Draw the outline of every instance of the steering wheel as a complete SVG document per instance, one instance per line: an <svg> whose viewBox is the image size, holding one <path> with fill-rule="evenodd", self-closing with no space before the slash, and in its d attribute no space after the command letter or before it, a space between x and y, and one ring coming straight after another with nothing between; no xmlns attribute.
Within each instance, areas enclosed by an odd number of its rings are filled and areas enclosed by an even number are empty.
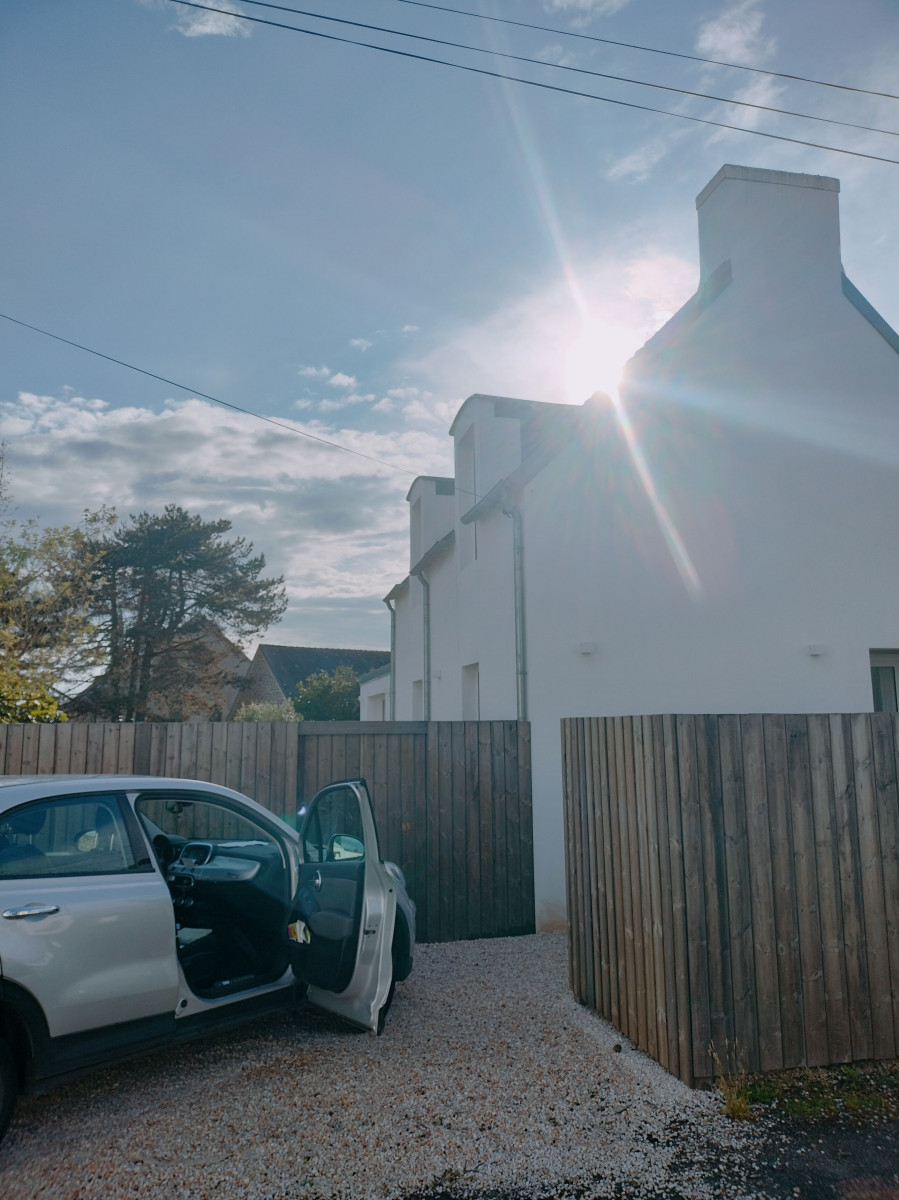
<svg viewBox="0 0 899 1200"><path fill-rule="evenodd" d="M175 861L177 854L174 846L168 837L164 833L159 833L153 837L152 844L158 860L161 866L165 868Z"/></svg>

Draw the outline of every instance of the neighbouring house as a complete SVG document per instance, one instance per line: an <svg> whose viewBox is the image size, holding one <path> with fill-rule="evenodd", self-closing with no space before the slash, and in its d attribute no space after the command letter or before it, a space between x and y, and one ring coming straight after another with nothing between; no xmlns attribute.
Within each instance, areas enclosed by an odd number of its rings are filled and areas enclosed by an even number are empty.
<svg viewBox="0 0 899 1200"><path fill-rule="evenodd" d="M453 479L418 478L410 489L410 571L388 595L394 650L386 711L396 718L531 720L537 922L546 929L565 919L560 717L677 712L807 712L896 710L899 629L899 337L842 272L837 179L727 165L698 194L700 282L696 294L629 362L618 401L597 395L582 406L558 406L480 395L465 400L451 427L456 465ZM385 687L382 678L362 685L363 713L369 696Z"/></svg>
<svg viewBox="0 0 899 1200"><path fill-rule="evenodd" d="M332 673L337 667L351 667L360 677L388 665L390 657L389 651L269 645L259 644L239 692L235 697L225 718L231 720L243 705L260 702L279 704L294 699L298 685L314 674L322 672ZM363 715L368 710L363 706Z"/></svg>
<svg viewBox="0 0 899 1200"><path fill-rule="evenodd" d="M162 681L172 674L169 668L173 662L178 663L177 682L152 689L147 700L147 720L197 722L222 719L231 709L240 693L241 683L250 667L250 660L239 646L230 640L216 624L208 621L200 632L177 640L171 651L154 659L151 678ZM103 674L95 678L87 688L64 702L62 706L75 721L122 720L121 700L108 675ZM185 688L180 681L187 674L191 679L191 685Z"/></svg>

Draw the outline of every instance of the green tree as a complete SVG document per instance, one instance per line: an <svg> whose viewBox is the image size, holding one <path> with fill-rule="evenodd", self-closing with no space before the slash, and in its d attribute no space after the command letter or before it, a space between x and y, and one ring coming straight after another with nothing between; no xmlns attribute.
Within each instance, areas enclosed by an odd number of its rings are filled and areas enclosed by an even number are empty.
<svg viewBox="0 0 899 1200"><path fill-rule="evenodd" d="M64 719L58 705L62 694L86 682L104 656L89 612L97 557L90 545L115 519L107 510L85 514L81 527L40 528L36 521L21 523L4 516L8 501L0 446L0 722L43 721Z"/></svg>
<svg viewBox="0 0 899 1200"><path fill-rule="evenodd" d="M278 619L287 605L282 578L262 578L265 561L244 538L225 538L232 526L228 520L208 521L170 504L161 516L144 512L132 516L90 547L98 557L91 614L100 632L106 656L106 671L74 702L73 709L113 719L138 720L177 714L181 696L204 691L209 694L235 681L222 659L222 634L239 643L261 632Z"/></svg>
<svg viewBox="0 0 899 1200"><path fill-rule="evenodd" d="M297 692L293 702L294 707L303 719L314 721L360 720L359 681L357 673L349 666L339 666L331 673L323 671L311 675L297 686Z"/></svg>

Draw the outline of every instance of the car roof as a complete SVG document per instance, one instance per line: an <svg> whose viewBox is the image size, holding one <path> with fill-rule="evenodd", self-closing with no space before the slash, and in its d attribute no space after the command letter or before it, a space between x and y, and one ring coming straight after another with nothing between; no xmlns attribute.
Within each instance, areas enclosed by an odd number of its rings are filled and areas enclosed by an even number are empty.
<svg viewBox="0 0 899 1200"><path fill-rule="evenodd" d="M101 785L103 791L135 792L166 791L194 791L238 801L264 818L275 821L296 837L296 833L277 814L244 794L214 783L192 779L142 775L97 774L50 774L11 776L0 776L0 810L6 810L14 805L45 798L82 794Z"/></svg>

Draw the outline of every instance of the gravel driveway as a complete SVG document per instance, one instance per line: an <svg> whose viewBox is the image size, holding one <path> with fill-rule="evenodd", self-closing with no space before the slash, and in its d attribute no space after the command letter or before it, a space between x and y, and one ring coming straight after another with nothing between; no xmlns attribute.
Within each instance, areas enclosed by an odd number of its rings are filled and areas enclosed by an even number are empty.
<svg viewBox="0 0 899 1200"><path fill-rule="evenodd" d="M482 1197L739 1197L796 1195L787 1178L767 1167L760 1192L759 1160L776 1169L778 1156L758 1124L736 1125L720 1115L717 1095L690 1091L573 1000L567 987L566 942L561 934L419 947L413 976L399 988L384 1037L346 1032L313 1009L92 1075L54 1093L21 1103L0 1153L0 1195L4 1200L112 1198L308 1198L312 1200L476 1195Z"/></svg>

